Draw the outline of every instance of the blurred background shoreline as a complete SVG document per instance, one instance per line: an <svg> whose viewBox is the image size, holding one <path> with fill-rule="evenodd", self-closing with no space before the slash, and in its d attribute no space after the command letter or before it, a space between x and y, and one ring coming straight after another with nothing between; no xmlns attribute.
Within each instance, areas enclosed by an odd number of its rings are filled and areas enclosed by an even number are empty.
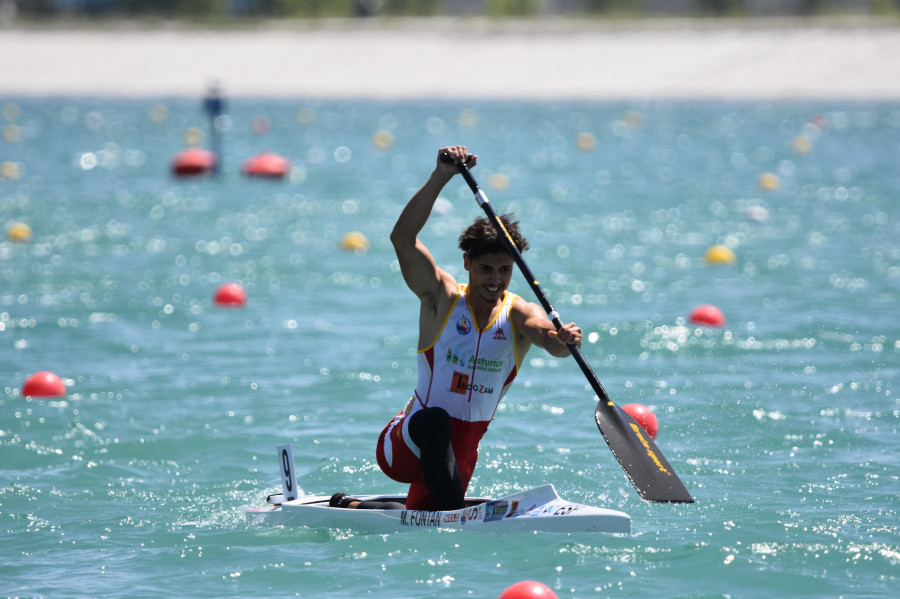
<svg viewBox="0 0 900 599"><path fill-rule="evenodd" d="M208 0L144 2L131 0L0 0L0 53L11 58L0 72L0 87L6 96L197 97L215 80L231 97L414 99L484 98L505 100L802 99L829 98L860 101L894 101L900 99L900 61L890 59L900 55L900 0L426 0Z"/></svg>
<svg viewBox="0 0 900 599"><path fill-rule="evenodd" d="M745 100L778 99L839 99L861 101L895 101L900 99L900 61L889 59L900 55L900 29L881 27L744 27L728 22L689 21L662 27L593 28L583 23L521 24L468 19L404 20L358 25L345 21L316 22L317 27L209 28L110 26L99 35L94 28L10 29L0 34L0 53L11 58L0 72L0 86L5 96L198 97L212 81L218 81L230 97L414 99L486 98L507 100L712 99Z"/></svg>
<svg viewBox="0 0 900 599"><path fill-rule="evenodd" d="M0 0L0 24L51 23L58 20L84 20L96 24L105 20L125 19L191 21L199 23L240 25L253 20L347 18L363 19L409 17L485 17L495 19L520 18L566 18L574 20L611 20L657 18L733 18L754 19L762 17L826 18L833 22L860 18L895 21L900 15L900 1L896 0L154 0Z"/></svg>

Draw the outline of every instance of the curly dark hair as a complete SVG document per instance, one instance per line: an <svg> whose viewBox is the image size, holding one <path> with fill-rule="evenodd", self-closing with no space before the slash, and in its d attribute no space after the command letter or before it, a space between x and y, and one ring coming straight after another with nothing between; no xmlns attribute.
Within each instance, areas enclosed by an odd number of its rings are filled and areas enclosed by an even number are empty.
<svg viewBox="0 0 900 599"><path fill-rule="evenodd" d="M479 217L470 226L463 231L459 238L459 248L471 258L476 258L486 254L501 253L510 253L501 237L490 220L486 217ZM520 234L517 221L514 213L501 215L499 218L509 235L520 252L527 250L529 245L526 239Z"/></svg>

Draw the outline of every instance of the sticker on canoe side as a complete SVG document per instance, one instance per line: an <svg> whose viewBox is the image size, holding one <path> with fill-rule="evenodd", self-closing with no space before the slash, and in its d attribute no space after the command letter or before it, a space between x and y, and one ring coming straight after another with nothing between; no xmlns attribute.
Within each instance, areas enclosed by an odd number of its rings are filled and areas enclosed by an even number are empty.
<svg viewBox="0 0 900 599"><path fill-rule="evenodd" d="M411 510L402 510L400 520L401 525L417 527L440 527L442 512Z"/></svg>
<svg viewBox="0 0 900 599"><path fill-rule="evenodd" d="M509 509L509 503L506 501L491 501L486 503L485 508L485 515L484 522L491 522L501 520L505 516Z"/></svg>

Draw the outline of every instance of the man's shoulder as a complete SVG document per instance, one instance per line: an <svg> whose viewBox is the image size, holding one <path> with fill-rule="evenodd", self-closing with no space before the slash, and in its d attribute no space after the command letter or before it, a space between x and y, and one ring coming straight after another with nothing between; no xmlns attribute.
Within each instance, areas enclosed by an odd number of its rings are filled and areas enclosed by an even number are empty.
<svg viewBox="0 0 900 599"><path fill-rule="evenodd" d="M465 286L457 281L453 275L442 269L438 269L438 276L440 291L448 298L453 299L463 292Z"/></svg>
<svg viewBox="0 0 900 599"><path fill-rule="evenodd" d="M515 295L512 299L510 306L510 317L517 326L522 327L528 319L538 316L543 316L544 312L538 304L526 300L520 296Z"/></svg>
<svg viewBox="0 0 900 599"><path fill-rule="evenodd" d="M538 304L529 301L516 294L511 294L511 298L510 309L511 313L519 314L525 316L531 316L535 310L542 310Z"/></svg>

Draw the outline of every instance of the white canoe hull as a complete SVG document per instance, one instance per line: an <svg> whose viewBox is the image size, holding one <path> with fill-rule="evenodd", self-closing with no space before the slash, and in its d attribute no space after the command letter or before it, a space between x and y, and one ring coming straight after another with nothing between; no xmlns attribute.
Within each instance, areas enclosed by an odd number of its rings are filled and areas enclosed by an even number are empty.
<svg viewBox="0 0 900 599"><path fill-rule="evenodd" d="M576 503L562 499L550 483L498 499L467 498L468 507L459 510L441 511L345 509L328 507L328 496L305 496L297 499L246 511L248 522L259 524L346 529L365 534L383 534L424 529L465 530L492 533L504 533L518 531L571 533L576 532L631 533L631 518L624 512ZM405 502L405 496L368 495L357 498L367 500ZM269 499L277 502L280 495Z"/></svg>

